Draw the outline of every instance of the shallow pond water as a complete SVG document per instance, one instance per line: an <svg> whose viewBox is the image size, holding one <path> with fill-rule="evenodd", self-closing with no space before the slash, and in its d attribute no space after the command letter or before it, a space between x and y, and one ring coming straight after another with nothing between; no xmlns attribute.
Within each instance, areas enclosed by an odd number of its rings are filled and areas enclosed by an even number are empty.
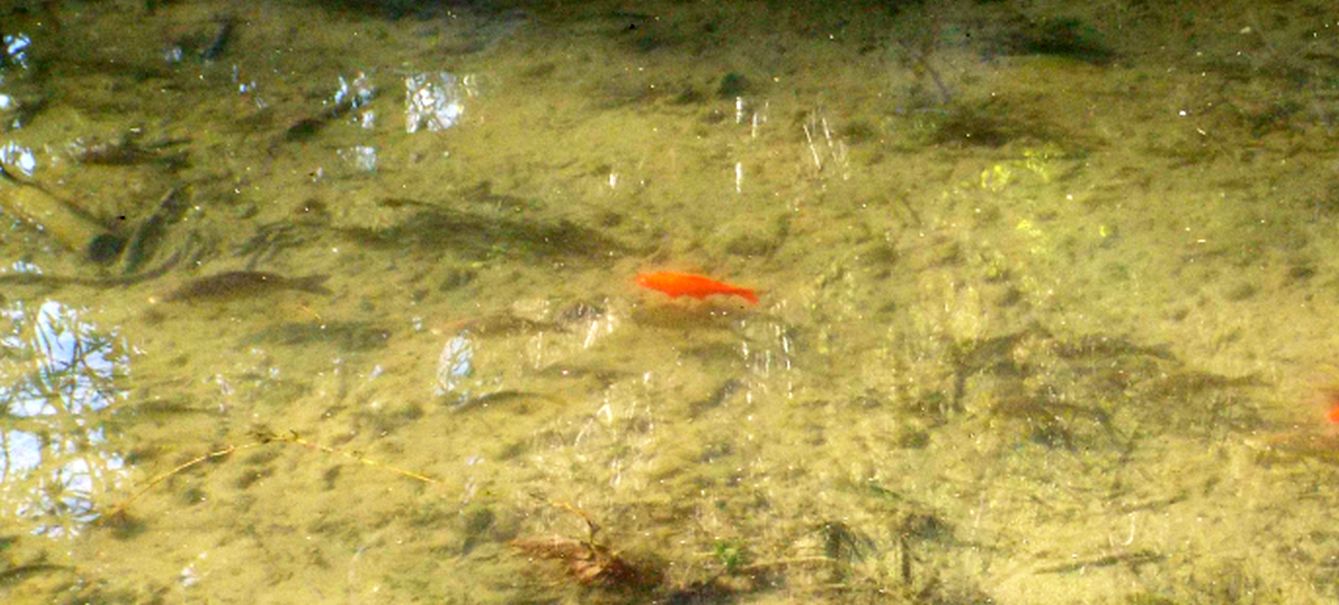
<svg viewBox="0 0 1339 605"><path fill-rule="evenodd" d="M7 602L694 603L1332 603L1339 599L1339 427L1326 417L1339 400L1339 150L1339 17L1326 2L1257 3L803 2L48 2L17 0L0 11L0 594ZM757 292L757 305L738 296L674 297L637 285L637 274L659 271L700 273Z"/></svg>

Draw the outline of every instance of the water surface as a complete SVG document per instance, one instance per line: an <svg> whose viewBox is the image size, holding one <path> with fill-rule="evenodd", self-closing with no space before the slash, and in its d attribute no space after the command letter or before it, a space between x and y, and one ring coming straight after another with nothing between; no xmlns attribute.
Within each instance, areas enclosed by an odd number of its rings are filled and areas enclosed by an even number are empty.
<svg viewBox="0 0 1339 605"><path fill-rule="evenodd" d="M0 7L1 197L77 207L86 219L27 218L13 200L0 209L0 595L13 602L430 602L1329 603L1339 599L1339 431L1325 419L1339 373L1339 230L1339 16L1323 1L1277 4L795 3L15 2ZM756 307L735 298L673 299L635 286L636 273L687 270L759 289ZM102 229L130 242L112 263L92 263L69 234Z"/></svg>

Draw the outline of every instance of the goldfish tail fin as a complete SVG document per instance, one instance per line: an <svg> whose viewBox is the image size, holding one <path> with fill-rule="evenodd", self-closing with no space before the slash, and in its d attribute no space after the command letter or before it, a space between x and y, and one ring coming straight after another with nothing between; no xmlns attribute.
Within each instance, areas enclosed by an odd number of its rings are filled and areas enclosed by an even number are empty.
<svg viewBox="0 0 1339 605"><path fill-rule="evenodd" d="M740 289L735 293L752 304L758 304L759 299L755 291L750 289Z"/></svg>

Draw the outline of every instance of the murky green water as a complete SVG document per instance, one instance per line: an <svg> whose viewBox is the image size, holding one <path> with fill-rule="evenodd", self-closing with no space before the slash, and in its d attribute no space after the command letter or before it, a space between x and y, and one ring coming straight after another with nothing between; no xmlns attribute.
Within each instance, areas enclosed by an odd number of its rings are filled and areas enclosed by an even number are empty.
<svg viewBox="0 0 1339 605"><path fill-rule="evenodd" d="M1332 603L1339 599L1339 428L1325 419L1339 368L1339 16L1328 3L860 3L627 3L47 2L17 0L0 6L0 166L0 471L0 598L17 603L527 603L536 602L797 603ZM633 284L639 271L692 271L757 289L762 300L671 298Z"/></svg>

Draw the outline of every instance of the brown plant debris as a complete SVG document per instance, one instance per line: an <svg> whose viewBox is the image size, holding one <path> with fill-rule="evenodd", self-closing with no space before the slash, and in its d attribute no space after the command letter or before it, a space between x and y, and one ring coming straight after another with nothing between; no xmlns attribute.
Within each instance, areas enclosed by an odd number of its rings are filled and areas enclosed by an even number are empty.
<svg viewBox="0 0 1339 605"><path fill-rule="evenodd" d="M652 566L635 564L616 554L608 547L596 541L596 536L602 528L590 513L568 502L555 500L549 500L537 495L532 495L547 504L577 516L585 523L588 534L587 540L578 540L557 535L537 538L519 538L510 542L512 547L533 558L557 560L564 562L567 572L582 585L612 589L653 589L661 583L662 574Z"/></svg>
<svg viewBox="0 0 1339 605"><path fill-rule="evenodd" d="M609 548L599 544L555 535L546 537L516 539L510 542L511 546L531 557L563 561L568 573L582 585L609 588L648 588L660 583L660 574L632 563L612 552Z"/></svg>

